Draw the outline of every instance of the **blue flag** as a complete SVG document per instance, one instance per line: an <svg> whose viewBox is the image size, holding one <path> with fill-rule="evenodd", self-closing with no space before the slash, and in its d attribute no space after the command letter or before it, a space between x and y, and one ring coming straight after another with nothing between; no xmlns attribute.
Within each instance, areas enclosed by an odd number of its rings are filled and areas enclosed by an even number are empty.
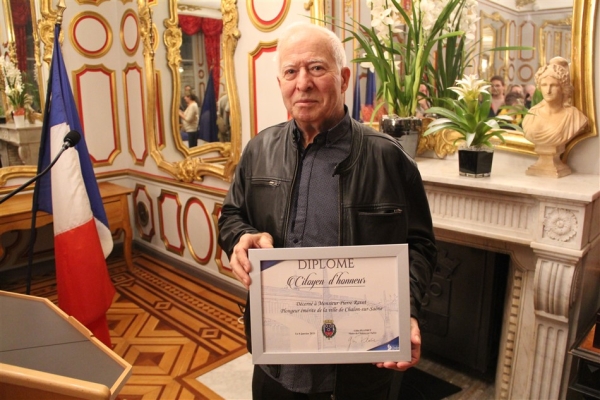
<svg viewBox="0 0 600 400"><path fill-rule="evenodd" d="M54 35L54 45L48 85L37 172L44 170L59 154L63 148L65 134L74 131L80 132L82 138L75 146L64 151L50 172L40 179L35 188L33 210L40 209L53 215L56 275L59 308L77 319L93 333L97 338L110 347L110 337L105 313L111 305L115 290L109 276L105 259L112 250L113 242L106 215L71 89L59 42L60 25L56 25Z"/></svg>
<svg viewBox="0 0 600 400"><path fill-rule="evenodd" d="M353 95L353 99L352 118L358 121L362 121L360 117L361 105L360 79L360 67L358 64L356 67L356 76L354 90Z"/></svg>
<svg viewBox="0 0 600 400"><path fill-rule="evenodd" d="M211 71L207 85L201 110L198 129L198 138L208 142L215 142L219 141L218 137L217 116L217 106L214 88L213 77L212 71Z"/></svg>
<svg viewBox="0 0 600 400"><path fill-rule="evenodd" d="M365 105L369 105L374 106L374 102L376 94L376 88L375 73L368 69L367 73L366 96L365 101Z"/></svg>

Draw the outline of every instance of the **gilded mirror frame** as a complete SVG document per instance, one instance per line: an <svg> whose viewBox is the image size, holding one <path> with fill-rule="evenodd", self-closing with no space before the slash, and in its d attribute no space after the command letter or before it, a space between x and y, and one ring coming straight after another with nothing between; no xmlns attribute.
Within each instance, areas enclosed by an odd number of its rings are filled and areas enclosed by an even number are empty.
<svg viewBox="0 0 600 400"><path fill-rule="evenodd" d="M479 37L483 37L483 33L485 28L492 30L494 41L491 46L491 48L508 45L509 37L509 21L504 18L497 12L490 14L480 10L480 16ZM485 79L494 75L499 75L507 79L508 69L508 62L509 56L508 51L499 51L491 53L491 63L492 72L488 72L486 76L482 76L481 63L478 63L478 69L479 76ZM484 42L482 39L479 44L479 48L478 53L483 56L485 53ZM499 23L500 29L504 28L504 32L498 31L498 27L493 26L494 23ZM499 39L503 41L500 45L498 42ZM503 38L499 36L503 34ZM490 67L488 66L488 71Z"/></svg>
<svg viewBox="0 0 600 400"><path fill-rule="evenodd" d="M179 70L181 59L179 48L182 42L182 32L178 25L178 15L177 0L169 0L169 18L164 20L164 42L167 54L167 63L171 73L172 81L171 116L170 120L171 130L176 148L184 156L184 160L171 164L165 161L157 150L156 146L152 146L151 152L162 169L174 175L177 179L185 182L202 181L204 176L209 175L214 176L229 182L232 178L235 167L238 163L241 152L241 120L239 98L235 77L234 54L240 34L238 27L238 15L236 0L221 0L221 10L223 21L222 46L223 72L230 105L230 116L231 138L229 143L218 142L203 144L191 149L184 144L179 133L179 123L178 112L180 100L181 83ZM220 156L201 158L202 155L216 152Z"/></svg>
<svg viewBox="0 0 600 400"><path fill-rule="evenodd" d="M574 88L573 99L573 105L585 114L588 118L589 123L585 131L571 140L565 147L565 151L560 158L565 162L571 150L580 142L588 138L598 136L598 131L596 125L596 108L593 81L593 60L595 29L595 21L598 7L595 1L573 0L572 38L571 47L572 52L571 69L571 77ZM444 131L439 134L426 137L424 142L419 144L418 154L428 150L433 150L437 156L442 158L455 152L457 148L453 144L455 137L451 131ZM496 147L498 149L525 154L536 155L533 144L524 138L524 135L517 132L508 132L504 134L505 143L497 142Z"/></svg>

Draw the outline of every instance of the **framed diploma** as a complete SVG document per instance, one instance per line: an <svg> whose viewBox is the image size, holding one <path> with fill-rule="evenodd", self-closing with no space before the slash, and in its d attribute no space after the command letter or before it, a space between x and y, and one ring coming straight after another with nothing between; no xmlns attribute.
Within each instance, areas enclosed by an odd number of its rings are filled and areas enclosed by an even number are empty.
<svg viewBox="0 0 600 400"><path fill-rule="evenodd" d="M252 359L254 364L314 364L361 363L391 361L409 361L411 357L410 340L410 303L409 290L408 245L388 245L267 249L249 249L249 259L252 266L250 292L252 343Z"/></svg>

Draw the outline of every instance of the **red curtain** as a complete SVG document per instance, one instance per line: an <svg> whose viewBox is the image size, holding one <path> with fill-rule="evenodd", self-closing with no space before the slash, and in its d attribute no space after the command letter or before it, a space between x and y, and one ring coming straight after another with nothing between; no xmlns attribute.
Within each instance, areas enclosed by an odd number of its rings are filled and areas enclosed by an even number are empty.
<svg viewBox="0 0 600 400"><path fill-rule="evenodd" d="M27 71L27 50L26 33L27 25L31 23L31 15L30 2L21 0L11 0L10 4L12 13L13 26L15 35L15 42L17 57L17 66L20 71Z"/></svg>
<svg viewBox="0 0 600 400"><path fill-rule="evenodd" d="M184 33L191 36L201 31L202 22L202 18L192 16L184 15L179 15L179 24L183 32Z"/></svg>
<svg viewBox="0 0 600 400"><path fill-rule="evenodd" d="M186 15L179 15L179 24L183 32L188 35L193 35L201 31L204 35L204 44L206 55L207 67L212 74L215 93L215 98L219 99L218 92L220 84L220 56L221 36L223 28L223 24L222 20L197 17Z"/></svg>

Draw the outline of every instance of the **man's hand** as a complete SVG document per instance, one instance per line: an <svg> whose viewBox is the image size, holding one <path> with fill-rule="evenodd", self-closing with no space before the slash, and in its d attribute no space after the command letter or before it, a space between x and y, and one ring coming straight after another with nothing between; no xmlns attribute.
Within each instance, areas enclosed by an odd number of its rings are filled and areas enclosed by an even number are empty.
<svg viewBox="0 0 600 400"><path fill-rule="evenodd" d="M421 351L421 337L418 322L415 318L411 318L410 322L411 322L411 362L385 362L375 363L376 366L380 368L387 368L402 371L404 371L416 365L420 359Z"/></svg>
<svg viewBox="0 0 600 400"><path fill-rule="evenodd" d="M245 234L241 236L239 241L234 247L230 261L230 265L236 278L248 289L251 282L249 275L251 267L248 257L248 250L252 248L273 248L273 239L270 234L263 232L264 233L250 234Z"/></svg>

